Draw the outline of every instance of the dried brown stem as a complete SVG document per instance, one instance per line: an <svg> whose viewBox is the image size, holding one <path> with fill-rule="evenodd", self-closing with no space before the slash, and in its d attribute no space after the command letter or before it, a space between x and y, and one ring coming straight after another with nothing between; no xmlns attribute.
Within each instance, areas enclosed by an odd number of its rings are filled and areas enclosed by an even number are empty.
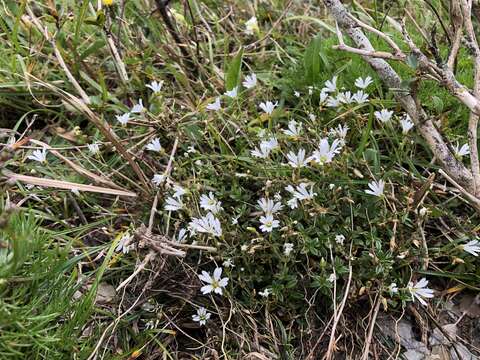
<svg viewBox="0 0 480 360"><path fill-rule="evenodd" d="M43 26L39 19L35 16L33 12L27 4L26 9L29 15L32 22L38 30L51 45L53 49L56 58L61 68L62 68L68 79L80 96L85 104L91 103L89 97L74 77L67 66L62 56L54 38L49 33L46 27Z"/></svg>

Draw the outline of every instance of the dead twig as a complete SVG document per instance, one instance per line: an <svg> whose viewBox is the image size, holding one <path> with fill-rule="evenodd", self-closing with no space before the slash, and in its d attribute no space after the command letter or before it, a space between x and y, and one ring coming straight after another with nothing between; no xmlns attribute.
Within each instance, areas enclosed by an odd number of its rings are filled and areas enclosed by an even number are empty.
<svg viewBox="0 0 480 360"><path fill-rule="evenodd" d="M167 8L169 0L155 0L157 6L157 10L160 14L169 34L174 40L182 55L183 59L185 63L184 66L188 73L194 75L198 73L198 69L194 61L192 56L179 36L170 18Z"/></svg>
<svg viewBox="0 0 480 360"><path fill-rule="evenodd" d="M381 302L381 296L382 295L378 294L377 295L373 312L369 325L369 328L365 343L361 360L368 360L369 351L373 335L373 332L378 314L380 308Z"/></svg>
<svg viewBox="0 0 480 360"><path fill-rule="evenodd" d="M25 175L18 174L8 171L4 170L4 174L8 180L12 182L19 181L24 183L38 186L43 187L50 187L68 190L74 190L99 193L121 196L134 197L138 195L132 192L121 190L101 187L90 185L83 184L51 179L34 177Z"/></svg>
<svg viewBox="0 0 480 360"><path fill-rule="evenodd" d="M326 355L323 357L327 360L331 360L335 349L336 340L335 335L336 329L341 318L349 293L352 277L353 274L351 261L352 255L352 251L353 241L350 245L349 256L349 274L347 283L345 287L345 290L343 298L339 308L336 308L336 300L334 297L334 319L331 331L329 343ZM335 269L334 274L335 276Z"/></svg>

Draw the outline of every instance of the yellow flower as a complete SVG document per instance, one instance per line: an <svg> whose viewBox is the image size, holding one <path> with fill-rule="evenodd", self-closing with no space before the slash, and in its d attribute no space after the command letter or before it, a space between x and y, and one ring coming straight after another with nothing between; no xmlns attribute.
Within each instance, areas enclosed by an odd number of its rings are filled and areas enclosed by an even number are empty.
<svg viewBox="0 0 480 360"><path fill-rule="evenodd" d="M114 1L115 0L102 0L102 4L105 6L109 6L113 5Z"/></svg>

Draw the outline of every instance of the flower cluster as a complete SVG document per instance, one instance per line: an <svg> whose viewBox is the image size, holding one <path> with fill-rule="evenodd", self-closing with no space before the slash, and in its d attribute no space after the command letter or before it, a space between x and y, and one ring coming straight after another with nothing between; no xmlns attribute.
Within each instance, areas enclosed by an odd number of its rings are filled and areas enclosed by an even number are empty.
<svg viewBox="0 0 480 360"><path fill-rule="evenodd" d="M257 203L260 208L263 212L263 214L260 218L260 224L261 222L260 230L263 232L272 232L274 228L281 226L278 220L274 219L273 215L277 212L281 210L283 206L279 201L275 203L272 199L261 198Z"/></svg>
<svg viewBox="0 0 480 360"><path fill-rule="evenodd" d="M252 74L247 75L242 83L245 89L249 90L254 88L257 84L257 77L255 73L250 73ZM222 109L221 98L220 96L217 96L214 101L206 105L206 109L212 111L218 111ZM224 92L224 96L228 98L233 99L237 97L241 87L237 86Z"/></svg>
<svg viewBox="0 0 480 360"><path fill-rule="evenodd" d="M126 112L120 115L116 115L116 118L119 123L123 126L127 125L131 118L131 116L135 116L134 115L143 113L145 110L142 99L139 99L137 103L133 105L129 112Z"/></svg>
<svg viewBox="0 0 480 360"><path fill-rule="evenodd" d="M206 271L202 271L198 276L198 277L205 285L202 286L200 290L203 295L211 294L212 293L222 295L229 281L228 277L222 277L222 270L221 266L214 269L213 275ZM207 312L207 311L204 307L200 307L197 311L197 314L192 315L192 319L197 322L201 325L205 325L210 318L211 314Z"/></svg>
<svg viewBox="0 0 480 360"><path fill-rule="evenodd" d="M337 76L335 76L330 80L326 81L323 87L320 92L320 103L325 105L326 107L335 108L339 107L343 105L349 105L355 103L360 105L366 103L369 99L369 95L365 92L366 88L374 81L369 76L365 79L359 78L355 81L355 85L358 89L354 92L348 91L339 91L337 88Z"/></svg>

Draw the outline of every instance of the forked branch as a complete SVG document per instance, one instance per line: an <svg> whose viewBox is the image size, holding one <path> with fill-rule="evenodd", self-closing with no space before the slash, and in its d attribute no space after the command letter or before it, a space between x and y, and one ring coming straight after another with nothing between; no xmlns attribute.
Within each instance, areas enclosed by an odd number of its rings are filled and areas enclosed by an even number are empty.
<svg viewBox="0 0 480 360"><path fill-rule="evenodd" d="M461 0L461 6L456 8L456 16L452 21L454 38L448 61L442 63L437 55L432 59L425 55L414 42L403 24L402 29L403 40L418 63L418 70L429 78L436 80L471 111L469 126L469 139L471 151L471 170L455 157L448 142L439 131L422 107L414 91L395 91L394 96L414 122L419 132L430 148L434 156L450 179L467 193L472 196L464 196L478 211L478 201L472 199L480 199L480 167L478 161L477 138L478 117L480 113L480 52L471 21L471 0ZM408 57L401 49L388 35L354 18L345 7L340 0L324 0L325 5L337 24L337 34L339 41L337 49L361 55L366 62L374 69L385 84L392 89L399 89L403 87L401 78L386 60L406 61ZM475 60L475 87L472 91L458 81L454 73L454 66L462 41L466 42ZM373 33L383 39L392 48L393 52L377 51L362 30ZM356 47L346 45L341 31L345 32L352 40ZM465 33L465 39L461 36Z"/></svg>

